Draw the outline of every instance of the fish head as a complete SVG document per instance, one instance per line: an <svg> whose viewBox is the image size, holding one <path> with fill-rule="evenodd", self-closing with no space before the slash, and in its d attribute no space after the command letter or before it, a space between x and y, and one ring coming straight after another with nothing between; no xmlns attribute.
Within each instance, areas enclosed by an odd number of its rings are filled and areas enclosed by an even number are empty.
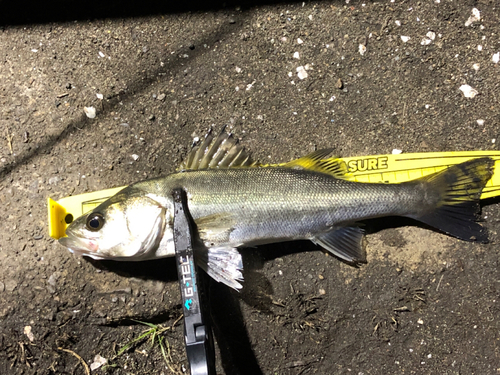
<svg viewBox="0 0 500 375"><path fill-rule="evenodd" d="M166 210L159 202L145 194L126 188L98 206L90 212L83 215L70 224L66 230L66 237L59 238L59 243L66 247L73 253L97 259L135 260L147 258L149 253L153 252L158 248L164 233L166 221Z"/></svg>

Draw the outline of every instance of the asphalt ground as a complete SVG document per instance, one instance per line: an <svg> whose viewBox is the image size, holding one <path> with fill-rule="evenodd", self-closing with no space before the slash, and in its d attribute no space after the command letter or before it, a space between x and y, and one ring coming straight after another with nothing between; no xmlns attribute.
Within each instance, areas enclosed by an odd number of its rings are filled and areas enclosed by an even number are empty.
<svg viewBox="0 0 500 375"><path fill-rule="evenodd" d="M435 151L498 150L500 111L498 103L500 84L500 12L496 1L401 1L237 2L79 2L16 2L1 0L0 5L0 201L5 209L0 230L0 374L82 374L101 363L97 354L109 362L92 372L116 374L166 374L188 372L183 343L179 289L173 259L142 263L95 262L73 256L47 235L47 200L102 189L171 173L186 155L195 137L202 137L208 129L226 126L262 162L283 162L329 146L342 156ZM218 374L496 374L500 372L498 201L484 201L482 217L491 234L489 244L469 244L405 220L381 220L368 224L368 263L359 269L348 266L309 243L287 243L244 250L246 288L239 294L210 282L211 314L214 321ZM137 321L159 324L170 351L166 364L159 345L145 339L133 342L147 327ZM84 107L96 109L95 119L86 116Z"/></svg>

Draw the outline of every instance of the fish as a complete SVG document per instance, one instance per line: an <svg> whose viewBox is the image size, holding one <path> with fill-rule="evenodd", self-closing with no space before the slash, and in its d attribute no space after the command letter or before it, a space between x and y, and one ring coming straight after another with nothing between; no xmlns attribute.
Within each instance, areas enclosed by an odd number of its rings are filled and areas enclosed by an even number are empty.
<svg viewBox="0 0 500 375"><path fill-rule="evenodd" d="M482 190L493 175L494 160L487 157L476 158L417 179L399 184L353 182L347 179L348 169L342 160L331 155L333 149L322 149L284 164L264 164L254 161L233 135L222 130L217 137L210 131L201 142L192 149L176 171L168 175L133 183L69 225L59 242L73 253L93 258L132 261L156 259L175 255L173 191L180 188L185 192L189 214L193 223L194 250L196 263L213 278L237 290L242 288L243 264L239 248L293 240L309 240L346 262L357 265L366 262L363 220L399 216L414 219L445 233L466 241L488 242L487 229L477 222L480 209L479 202Z"/></svg>

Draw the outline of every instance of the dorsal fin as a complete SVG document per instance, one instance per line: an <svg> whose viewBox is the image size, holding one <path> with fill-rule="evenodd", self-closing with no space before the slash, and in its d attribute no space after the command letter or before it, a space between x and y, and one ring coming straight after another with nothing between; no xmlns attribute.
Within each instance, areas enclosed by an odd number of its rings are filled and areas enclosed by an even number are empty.
<svg viewBox="0 0 500 375"><path fill-rule="evenodd" d="M225 133L225 126L216 138L213 135L211 129L205 137L199 144L194 146L185 159L179 166L178 171L219 168L266 167L279 167L299 169L304 169L331 175L337 178L344 178L347 172L347 168L344 162L336 157L325 159L328 155L332 153L332 149L321 149L295 160L282 164L261 164L253 160L243 147L236 140L231 133Z"/></svg>
<svg viewBox="0 0 500 375"><path fill-rule="evenodd" d="M293 160L283 165L285 167L300 169L305 169L331 175L337 178L344 178L347 171L347 166L342 160L337 157L333 157L326 159L325 158L332 153L333 149L321 149L295 160Z"/></svg>
<svg viewBox="0 0 500 375"><path fill-rule="evenodd" d="M246 152L242 146L238 144L231 133L225 133L225 126L216 138L213 136L211 130L207 134L202 142L194 147L189 153L186 159L179 166L178 170L191 170L215 168L257 167L261 165L257 162L253 161L249 154Z"/></svg>

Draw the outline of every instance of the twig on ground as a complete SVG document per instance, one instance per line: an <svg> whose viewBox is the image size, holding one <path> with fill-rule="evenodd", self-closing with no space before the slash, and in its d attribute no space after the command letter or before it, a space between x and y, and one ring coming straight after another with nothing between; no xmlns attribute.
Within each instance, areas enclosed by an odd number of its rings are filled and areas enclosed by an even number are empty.
<svg viewBox="0 0 500 375"><path fill-rule="evenodd" d="M11 154L13 154L13 145L12 147L13 133L12 136L7 128L6 133L6 137L10 153Z"/></svg>
<svg viewBox="0 0 500 375"><path fill-rule="evenodd" d="M90 375L90 371L89 367L83 359L83 358L73 351L71 350L60 347L57 348L57 349L71 354L77 358L84 367L87 375Z"/></svg>

